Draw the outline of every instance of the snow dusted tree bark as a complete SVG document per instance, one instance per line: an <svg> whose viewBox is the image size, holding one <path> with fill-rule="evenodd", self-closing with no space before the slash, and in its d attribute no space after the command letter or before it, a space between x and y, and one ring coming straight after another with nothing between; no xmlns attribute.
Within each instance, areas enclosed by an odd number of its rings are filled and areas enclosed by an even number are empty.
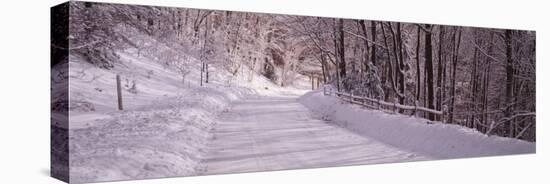
<svg viewBox="0 0 550 184"><path fill-rule="evenodd" d="M368 60L369 55L368 48L369 48L369 44L367 40L365 39L363 39L365 48L364 59L363 66L364 64L364 72L368 72L369 65L368 67L369 58ZM359 20L358 23L360 24L363 35L366 38L368 38L366 24L365 25L365 20ZM373 45L372 47L374 48L375 46Z"/></svg>
<svg viewBox="0 0 550 184"><path fill-rule="evenodd" d="M209 78L208 63L209 62L208 59L209 59L208 56L209 55L208 52L210 52L209 46L208 43L208 35L209 29L208 18L207 16L205 22L204 41L204 49L205 49L203 54L205 55L205 59L207 60L204 64L205 79L205 83L207 83L209 82Z"/></svg>
<svg viewBox="0 0 550 184"><path fill-rule="evenodd" d="M371 34L372 40L375 44L376 42L376 36L377 34L376 29L376 25L377 25L376 21L371 21ZM376 46L373 45L371 48L371 61L375 67L376 66L377 66Z"/></svg>
<svg viewBox="0 0 550 184"><path fill-rule="evenodd" d="M212 12L208 13L209 12L205 13L205 16L201 17L201 21L200 19L199 24L204 20L205 20L204 39L203 44L201 49L200 52L201 70L200 81L200 86L203 86L203 81L208 84L208 66L207 62L208 42L208 35L209 29L208 20L207 16ZM195 27L195 32L198 32L199 28ZM200 9L198 13L200 16ZM195 26L197 26L196 24L195 22Z"/></svg>
<svg viewBox="0 0 550 184"><path fill-rule="evenodd" d="M336 62L335 60L336 68L335 66L336 75L336 79L337 91L341 91L341 85L340 87L341 79L341 75L342 69L341 71L342 59L342 55L341 51L339 47L339 40L338 35L337 35L339 30L337 27L336 19L333 19L333 30L332 34L333 40L334 49L335 57Z"/></svg>
<svg viewBox="0 0 550 184"><path fill-rule="evenodd" d="M510 117L512 116L513 106L513 84L514 78L513 80L514 74L514 61L512 53L512 42L513 44L512 36L512 31L510 30L506 30L505 33L506 56L506 98L505 117ZM514 133L513 126L514 120L509 120L508 123L509 130L508 131L509 137L514 137Z"/></svg>
<svg viewBox="0 0 550 184"><path fill-rule="evenodd" d="M388 101L390 93L389 93L391 89L395 93L396 93L396 89L394 83L395 83L393 75L393 68L391 56L388 42L387 40L385 24L381 23L382 35L384 43L386 50L387 63L384 66L384 70L385 70L383 75L388 76L384 78L389 78L389 82L388 80L384 80L385 82L389 84L384 84L386 86L385 89L388 92L384 93L386 94L384 98L385 101ZM391 86L387 88L387 85Z"/></svg>
<svg viewBox="0 0 550 184"><path fill-rule="evenodd" d="M399 80L399 85L400 93L402 94L399 99L399 103L405 105L406 94L406 87L405 64L403 50L403 42L401 24L398 21L396 30L397 38L397 45L399 56L398 72ZM401 114L404 111L400 111Z"/></svg>
<svg viewBox="0 0 550 184"><path fill-rule="evenodd" d="M437 94L436 105L436 110L441 110L442 108L442 102L444 101L443 96L443 85L442 85L444 81L442 80L443 76L443 49L445 34L445 28L442 24L439 27L439 41L438 56L438 60L437 81L436 89Z"/></svg>
<svg viewBox="0 0 550 184"><path fill-rule="evenodd" d="M339 19L338 22L339 40L338 39L339 46L338 48L339 50L340 63L339 61L340 76L341 78L345 78L346 76L346 65L345 54L345 50L344 33L344 21L343 19Z"/></svg>
<svg viewBox="0 0 550 184"><path fill-rule="evenodd" d="M321 60L321 67L323 79L323 83L327 83L327 66L326 55L322 53L321 54L320 58Z"/></svg>
<svg viewBox="0 0 550 184"><path fill-rule="evenodd" d="M492 43L494 39L494 34L491 34L489 40L488 39L489 45L488 51L486 54L484 67L485 67L483 83L483 105L482 124L486 126L484 127L483 128L484 132L488 132L489 128L488 128L491 123L492 125L492 122L490 122L489 115L489 103L490 85L491 67L490 63L491 61L491 56L493 52L493 45Z"/></svg>
<svg viewBox="0 0 550 184"><path fill-rule="evenodd" d="M471 74L471 78L470 82L471 88L470 110L471 114L470 120L470 128L474 128L478 130L480 130L480 126L476 124L475 117L476 117L475 113L477 113L478 105L477 99L478 95L477 96L478 90L478 79L479 81L478 72L478 52L477 48L474 48L473 64L472 69L473 73Z"/></svg>
<svg viewBox="0 0 550 184"><path fill-rule="evenodd" d="M453 35L453 40L454 38L453 45L452 66L452 76L451 93L450 97L449 114L449 119L448 123L454 123L454 111L456 96L456 71L457 67L460 48L460 45L462 36L462 32L460 28L457 28L457 29ZM455 37L456 32L458 32L458 38Z"/></svg>
<svg viewBox="0 0 550 184"><path fill-rule="evenodd" d="M396 28L395 32L394 30L391 23L388 23L388 27L392 36L393 46L393 52L395 60L394 72L391 72L394 74L393 79L394 77L394 82L393 86L398 85L396 93L396 95L399 101L399 104L404 104L405 98L405 76L403 56L402 50L403 42L402 44L401 29L401 23L397 22L399 23L396 23ZM402 113L402 110L400 110L400 113Z"/></svg>
<svg viewBox="0 0 550 184"><path fill-rule="evenodd" d="M432 46L432 39L431 35L432 35L431 31L432 25L426 24L425 26L424 24L425 30L425 69L427 72L427 77L426 75L427 80L428 102L428 108L433 109L434 109L434 96L433 81L433 77ZM434 114L428 114L428 119L433 121L435 118Z"/></svg>
<svg viewBox="0 0 550 184"><path fill-rule="evenodd" d="M420 47L421 39L420 41L421 35L420 37L421 33L420 27L417 28L416 48L415 58L416 60L416 82L415 103L419 103L420 99L421 89L421 80L420 61Z"/></svg>

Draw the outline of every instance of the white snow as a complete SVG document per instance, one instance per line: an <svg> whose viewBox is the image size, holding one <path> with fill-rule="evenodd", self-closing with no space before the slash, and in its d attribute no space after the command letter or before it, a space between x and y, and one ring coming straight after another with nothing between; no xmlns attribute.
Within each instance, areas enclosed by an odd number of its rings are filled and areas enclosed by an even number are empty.
<svg viewBox="0 0 550 184"><path fill-rule="evenodd" d="M214 174L276 170L366 164L425 160L430 158L385 144L373 139L355 134L343 128L329 124L322 120L313 117L309 110L297 101L297 96L291 97L263 97L251 98L238 102L226 113L222 114L213 131L213 136L207 147L207 153L204 157L204 161L201 165L200 174Z"/></svg>
<svg viewBox="0 0 550 184"><path fill-rule="evenodd" d="M89 182L227 173L382 163L526 153L533 153L536 149L534 143L499 137L489 137L469 129L458 126L441 124L425 124L426 120L400 115L392 115L344 103L334 97L323 96L322 91L310 92L299 98L307 90L292 88L281 88L259 75L240 75L234 76L211 65L211 82L202 87L198 86L200 66L197 61L183 85L179 73L148 57L136 56L134 49L119 52L122 61L112 70L97 69L76 56L71 55L69 76L71 105L70 118L70 167L71 182ZM123 94L124 111L117 111L115 77L119 73L123 79L123 85L136 80L138 93L129 93L129 87L124 87ZM309 83L305 78L296 84L304 88L309 88ZM248 68L242 67L242 73L251 73Z"/></svg>
<svg viewBox="0 0 550 184"><path fill-rule="evenodd" d="M322 90L316 90L308 93L301 97L299 101L311 110L316 113L318 117L354 132L362 136L374 139L382 143L427 156L439 159L473 157L518 154L535 153L535 143L515 139L493 136L488 136L477 131L457 125L444 124L439 122L431 123L424 119L403 115L388 114L380 111L367 109L362 107L344 102L333 96L324 96Z"/></svg>
<svg viewBox="0 0 550 184"><path fill-rule="evenodd" d="M236 76L215 65L210 66L210 83L200 87L198 82L200 77L200 62L180 50L186 50L176 45L167 45L127 27L128 39L137 43L154 46L155 51L149 53L132 49L117 51L121 58L113 69L107 70L94 67L77 55L70 54L69 88L70 92L70 169L71 182L90 182L240 172L380 163L525 153L535 153L535 144L508 138L489 137L469 129L458 126L442 124L426 124L425 120L401 115L391 115L343 103L334 97L325 96L319 91L310 92L299 98L311 86L306 76L295 82L295 86L282 88L243 65ZM183 84L180 72L164 65L160 55L168 55L175 55L189 60L191 72ZM118 73L122 78L124 111L117 110L115 77ZM132 83L136 84L137 93L131 93Z"/></svg>
<svg viewBox="0 0 550 184"><path fill-rule="evenodd" d="M187 57L190 61L191 72L183 84L181 74L174 69L164 66L162 61L152 53L148 55L144 53L138 54L136 49L119 50L120 61L116 63L114 68L109 70L96 68L74 53L70 55L69 87L70 93L70 136L70 172L71 182L91 182L193 175L197 173L197 169L201 160L199 156L205 153L205 145L211 135L210 131L220 113L227 110L232 102L255 96L278 95L282 96L302 94L306 91L293 88L281 88L259 75L248 76L242 75L234 76L215 66L210 67L210 83L200 87L198 82L200 77L200 62L191 57ZM133 34L131 29L127 29L130 40L141 40L149 45L155 45L162 49L181 49L174 46L167 46L143 34ZM123 88L123 111L117 110L116 81L116 74L121 75ZM137 93L131 93L132 82L136 83ZM247 66L242 66L242 73L251 73ZM172 52L179 54L186 56L181 52Z"/></svg>

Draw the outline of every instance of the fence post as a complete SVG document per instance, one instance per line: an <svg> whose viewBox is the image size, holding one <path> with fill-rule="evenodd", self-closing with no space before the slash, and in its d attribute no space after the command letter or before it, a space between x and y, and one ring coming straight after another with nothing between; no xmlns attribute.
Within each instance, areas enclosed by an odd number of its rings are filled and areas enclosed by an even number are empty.
<svg viewBox="0 0 550 184"><path fill-rule="evenodd" d="M353 94L354 93L350 92L350 103L353 103Z"/></svg>
<svg viewBox="0 0 550 184"><path fill-rule="evenodd" d="M313 75L310 77L311 81L311 87L313 91L314 89L314 79Z"/></svg>
<svg viewBox="0 0 550 184"><path fill-rule="evenodd" d="M323 86L323 95L326 96L327 95L326 92L326 86Z"/></svg>
<svg viewBox="0 0 550 184"><path fill-rule="evenodd" d="M414 113L415 117L419 117L417 116L418 112L417 114L418 111L417 102L415 99L415 104L414 108L415 106Z"/></svg>
<svg viewBox="0 0 550 184"><path fill-rule="evenodd" d="M373 108L375 105L374 101L372 101L369 99L364 101L366 102L364 103L370 103L370 104ZM367 98L368 98L368 97L367 96Z"/></svg>
<svg viewBox="0 0 550 184"><path fill-rule="evenodd" d="M320 78L317 78L317 80L316 87L319 88L320 84Z"/></svg>
<svg viewBox="0 0 550 184"><path fill-rule="evenodd" d="M396 113L396 104L394 100L393 105L393 111L395 115Z"/></svg>
<svg viewBox="0 0 550 184"><path fill-rule="evenodd" d="M380 98L378 98L376 102L377 102L377 109L380 110Z"/></svg>
<svg viewBox="0 0 550 184"><path fill-rule="evenodd" d="M119 110L123 110L122 97L121 87L120 76L118 73L116 76L117 91L118 103L118 108Z"/></svg>
<svg viewBox="0 0 550 184"><path fill-rule="evenodd" d="M445 120L446 116L445 115L445 111L441 110L441 114L439 116L441 122L445 123Z"/></svg>

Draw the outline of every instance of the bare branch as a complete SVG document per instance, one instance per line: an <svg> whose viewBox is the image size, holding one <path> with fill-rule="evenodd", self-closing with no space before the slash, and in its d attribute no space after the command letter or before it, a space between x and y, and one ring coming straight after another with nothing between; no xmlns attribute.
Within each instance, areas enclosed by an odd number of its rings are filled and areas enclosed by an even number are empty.
<svg viewBox="0 0 550 184"><path fill-rule="evenodd" d="M375 45L380 48L386 50L388 49L383 45L375 42L367 38L365 38L365 37L354 33L348 30L344 30L344 32L353 36L359 38L368 42L371 44Z"/></svg>
<svg viewBox="0 0 550 184"><path fill-rule="evenodd" d="M493 56L490 55L477 44L473 41L471 41L471 42L478 51L489 58L497 62L502 62L502 61L498 59Z"/></svg>

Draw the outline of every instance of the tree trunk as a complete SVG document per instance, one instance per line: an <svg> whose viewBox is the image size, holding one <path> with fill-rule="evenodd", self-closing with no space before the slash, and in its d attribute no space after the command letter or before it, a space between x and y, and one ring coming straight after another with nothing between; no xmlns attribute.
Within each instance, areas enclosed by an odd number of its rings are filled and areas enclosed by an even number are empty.
<svg viewBox="0 0 550 184"><path fill-rule="evenodd" d="M334 52L336 56L335 57L336 63L335 61L336 67L335 65L336 77L337 91L339 92L341 91L340 84L340 78L341 69L340 71L341 62L340 51L338 43L338 40L336 34L336 28L334 29L333 40L334 48ZM335 21L334 23L336 23Z"/></svg>
<svg viewBox="0 0 550 184"><path fill-rule="evenodd" d="M460 50L461 35L462 31L458 27L458 40L456 41L456 45L454 46L454 50L452 60L453 64L452 75L451 94L451 100L449 108L449 123L453 124L454 122L454 107L456 98L455 93L456 95L456 71L458 60L459 48ZM455 39L454 36L453 34L453 39Z"/></svg>
<svg viewBox="0 0 550 184"><path fill-rule="evenodd" d="M405 66L403 56L403 47L401 29L401 23L397 23L397 29L396 33L397 35L397 39L399 55L399 70L397 71L399 75L399 83L400 93L403 95L398 99L400 99L399 102L401 104L405 104L406 93L405 76ZM398 112L403 113L403 109Z"/></svg>
<svg viewBox="0 0 550 184"><path fill-rule="evenodd" d="M398 98L400 104L404 104L405 97L404 72L403 70L404 66L402 51L401 34L401 28L400 23L397 23L397 31L394 31L391 23L388 23L389 30L392 35L393 47L393 52L395 60L395 70L394 74L395 80L391 80L394 81L392 88L396 84L394 83L398 83L396 94ZM399 112L401 113L404 111L400 109Z"/></svg>
<svg viewBox="0 0 550 184"><path fill-rule="evenodd" d="M205 26L204 37L205 35L204 48L205 50L203 51L205 56L204 59L207 60L208 60L207 56L208 44L208 39L209 25L208 20L209 18L207 17L205 21ZM204 64L205 76L205 83L208 83L209 80L208 63L206 63ZM207 62L209 61L204 61Z"/></svg>
<svg viewBox="0 0 550 184"><path fill-rule="evenodd" d="M205 66L205 83L209 83L209 72L208 68L209 64L206 63Z"/></svg>
<svg viewBox="0 0 550 184"><path fill-rule="evenodd" d="M207 59L207 54L206 54L208 38L208 18L206 18L204 33L204 39L203 46L200 52L200 59L202 64L201 69L200 86L203 86L203 79L206 79L205 82L208 83L208 79L207 64L205 63ZM198 32L199 31L197 27L195 31L196 32ZM200 14L200 9L199 11L199 16ZM197 21L198 20L194 21L197 22ZM205 75L204 77L202 76ZM200 23L199 24L200 26Z"/></svg>
<svg viewBox="0 0 550 184"><path fill-rule="evenodd" d="M484 125L488 125L489 124L488 117L488 98L489 82L489 78L490 72L489 74L490 68L488 64L489 63L486 59L484 76L483 87L483 93L482 106L483 110L482 117L482 121ZM485 130L482 132L486 132L489 130L486 128L482 128Z"/></svg>
<svg viewBox="0 0 550 184"><path fill-rule="evenodd" d="M340 65L340 76L341 78L345 78L346 76L346 70L345 53L345 49L344 36L344 32L343 28L344 24L343 19L339 19L338 29L339 31L339 47Z"/></svg>
<svg viewBox="0 0 550 184"><path fill-rule="evenodd" d="M185 12L185 21L184 24L186 28L188 24L189 14L190 9L186 9Z"/></svg>
<svg viewBox="0 0 550 184"><path fill-rule="evenodd" d="M368 72L369 67L368 64L369 61L368 60L369 53L368 52L369 45L367 40L365 38L364 40L365 51L364 56L364 72ZM364 20L359 20L359 24L360 24L363 35L366 38L368 38L366 25ZM376 46L372 45L373 48Z"/></svg>
<svg viewBox="0 0 550 184"><path fill-rule="evenodd" d="M472 114L470 118L470 122L471 128L474 128L478 130L479 132L479 128L475 125L475 113L477 113L477 87L477 83L478 79L477 75L478 65L477 56L478 58L478 52L477 48L474 49L473 64L473 72L471 75L471 82L470 80L471 88L471 106L470 111Z"/></svg>
<svg viewBox="0 0 550 184"><path fill-rule="evenodd" d="M371 21L371 34L372 40L375 44L376 42L376 23L375 21ZM375 65L376 67L376 47L374 44L371 49L371 61L374 67Z"/></svg>
<svg viewBox="0 0 550 184"><path fill-rule="evenodd" d="M512 116L513 106L513 90L513 77L514 69L513 67L514 61L512 57L512 32L511 30L507 30L505 31L506 53L506 94L505 115L506 117L510 117ZM511 119L508 123L509 130L508 131L509 137L514 137L513 125L513 121Z"/></svg>
<svg viewBox="0 0 550 184"><path fill-rule="evenodd" d="M428 108L430 109L434 109L434 100L433 79L433 73L432 50L431 29L431 25L427 24L426 23L425 27L427 31L425 35L425 69L427 72L427 76L428 96ZM428 119L432 121L436 119L435 118L434 114L430 113L429 114Z"/></svg>
<svg viewBox="0 0 550 184"><path fill-rule="evenodd" d="M417 30L417 35L416 54L416 93L416 103L418 103L420 99L421 87L421 81L420 62L420 32L420 27L418 27Z"/></svg>
<svg viewBox="0 0 550 184"><path fill-rule="evenodd" d="M325 54L321 53L321 66L323 78L323 83L326 83L327 82L326 71L327 70L326 61Z"/></svg>
<svg viewBox="0 0 550 184"><path fill-rule="evenodd" d="M389 91L387 92L385 94L384 101L388 101L389 97L389 92L390 90L394 90L395 92L395 84L393 76L393 69L391 56L389 46L386 35L385 31L384 24L381 24L382 32L383 37L384 45L387 49L386 48L386 53L388 60L388 62L386 63L384 68L386 69L387 67L387 71L385 71L387 78L389 77L389 83L390 87L386 91ZM388 85L386 84L385 84L386 86Z"/></svg>
<svg viewBox="0 0 550 184"><path fill-rule="evenodd" d="M315 78L313 74L311 77L312 86L312 90L316 89L315 88Z"/></svg>
<svg viewBox="0 0 550 184"><path fill-rule="evenodd" d="M201 65L201 69L200 82L200 86L203 86L203 80L204 66L204 62L202 62Z"/></svg>
<svg viewBox="0 0 550 184"><path fill-rule="evenodd" d="M443 97L442 91L443 93L442 86L443 64L443 50L445 30L443 25L440 25L439 30L439 43L438 56L437 85L437 89L436 110L441 110L442 108L442 100L443 102L442 95Z"/></svg>

